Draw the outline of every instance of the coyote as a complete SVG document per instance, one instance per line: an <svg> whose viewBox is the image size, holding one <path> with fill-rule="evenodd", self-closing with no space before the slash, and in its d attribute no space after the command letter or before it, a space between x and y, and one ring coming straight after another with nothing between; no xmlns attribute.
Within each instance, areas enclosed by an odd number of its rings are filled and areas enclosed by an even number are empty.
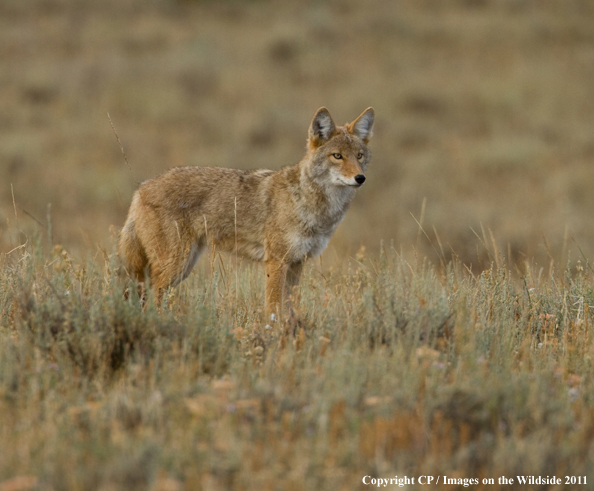
<svg viewBox="0 0 594 491"><path fill-rule="evenodd" d="M133 196L127 219L119 238L118 251L128 273L143 284L147 274L159 305L165 288L174 286L187 277L209 241L218 249L241 255L265 263L265 309L267 318L275 322L281 313L284 291L288 295L298 283L305 260L318 255L324 250L335 229L347 211L356 191L366 180L364 173L372 155L367 145L372 135L374 116L374 108L368 108L354 121L344 126L336 126L326 108L322 107L315 114L309 128L306 154L299 163L277 170L244 170L208 167L176 167L160 176L142 183Z"/></svg>

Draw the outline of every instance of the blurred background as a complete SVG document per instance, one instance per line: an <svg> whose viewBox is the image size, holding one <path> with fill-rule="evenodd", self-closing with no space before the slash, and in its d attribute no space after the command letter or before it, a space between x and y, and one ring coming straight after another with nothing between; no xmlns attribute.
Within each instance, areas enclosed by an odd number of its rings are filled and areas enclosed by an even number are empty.
<svg viewBox="0 0 594 491"><path fill-rule="evenodd" d="M350 121L370 105L376 109L375 133L370 145L374 155L366 183L331 242L329 254L356 253L362 245L371 251L391 242L406 255L426 255L435 262L455 255L476 269L485 266L499 254L512 265L531 257L545 265L552 258L564 261L594 254L594 3L590 0L402 0L278 1L256 0L0 0L0 252L7 252L38 234L47 246L60 244L81 257L112 245L111 238L123 224L133 191L139 183L172 167L187 165L277 169L301 160L309 123L318 106L327 106L338 124ZM125 152L127 164L111 124Z"/></svg>

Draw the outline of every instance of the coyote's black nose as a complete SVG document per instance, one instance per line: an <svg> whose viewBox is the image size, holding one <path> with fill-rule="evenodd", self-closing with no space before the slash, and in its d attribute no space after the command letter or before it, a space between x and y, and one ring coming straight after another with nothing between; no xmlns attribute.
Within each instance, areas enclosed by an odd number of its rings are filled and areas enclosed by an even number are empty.
<svg viewBox="0 0 594 491"><path fill-rule="evenodd" d="M360 185L364 183L366 179L366 177L362 174L360 174L354 177L355 181Z"/></svg>

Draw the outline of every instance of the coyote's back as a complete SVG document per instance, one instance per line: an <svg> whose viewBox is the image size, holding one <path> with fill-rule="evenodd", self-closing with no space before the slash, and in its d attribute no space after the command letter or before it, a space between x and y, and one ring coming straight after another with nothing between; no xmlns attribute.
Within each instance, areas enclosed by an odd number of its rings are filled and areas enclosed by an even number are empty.
<svg viewBox="0 0 594 491"><path fill-rule="evenodd" d="M374 112L370 107L351 123L344 126L336 126L325 107L316 112L309 129L307 152L299 163L276 171L266 170L251 171L208 167L189 167L175 168L154 179L144 182L134 194L126 222L120 234L118 251L129 274L141 282L149 279L159 301L164 288L175 285L188 276L198 258L210 241L217 249L236 253L266 264L266 309L268 315L279 314L284 288L290 293L298 282L304 260L322 252L335 229L344 216L357 189L365 180L364 172L371 156L367 144L372 134Z"/></svg>

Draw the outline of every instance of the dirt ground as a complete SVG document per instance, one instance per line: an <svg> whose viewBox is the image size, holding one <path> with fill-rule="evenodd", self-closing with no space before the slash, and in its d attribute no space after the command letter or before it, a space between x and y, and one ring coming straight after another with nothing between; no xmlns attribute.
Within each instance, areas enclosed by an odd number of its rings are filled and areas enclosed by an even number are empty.
<svg viewBox="0 0 594 491"><path fill-rule="evenodd" d="M375 251L383 240L409 256L417 252L433 261L450 258L452 251L465 262L481 267L502 256L511 266L529 257L546 267L551 257L563 262L594 255L594 192L594 3L586 0L465 0L442 2L411 0L329 1L19 0L0 0L0 250L4 253L37 236L49 245L58 243L82 257L106 247L123 222L136 184L173 166L190 165L277 169L301 159L309 121L318 107L327 106L339 124L352 119L368 106L376 108L376 129L371 145L374 155L365 183L326 254L354 253L362 246Z"/></svg>

